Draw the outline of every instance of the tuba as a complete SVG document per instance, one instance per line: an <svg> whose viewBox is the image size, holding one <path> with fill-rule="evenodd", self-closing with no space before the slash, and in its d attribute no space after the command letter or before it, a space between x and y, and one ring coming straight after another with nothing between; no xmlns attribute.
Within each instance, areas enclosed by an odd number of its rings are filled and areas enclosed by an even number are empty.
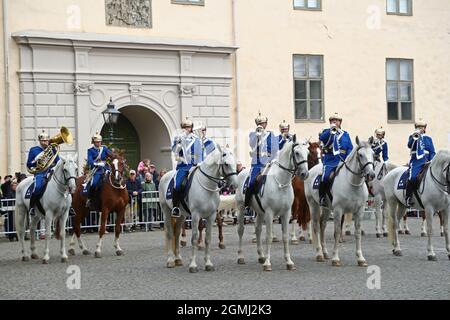
<svg viewBox="0 0 450 320"><path fill-rule="evenodd" d="M36 162L36 166L33 168L28 168L28 173L34 174L42 172L47 170L51 165L54 161L58 155L60 151L60 144L66 143L70 145L73 143L73 137L70 132L67 128L63 126L60 130L60 133L49 140L49 146L45 150L38 154L34 161ZM56 151L53 150L53 147L55 147Z"/></svg>

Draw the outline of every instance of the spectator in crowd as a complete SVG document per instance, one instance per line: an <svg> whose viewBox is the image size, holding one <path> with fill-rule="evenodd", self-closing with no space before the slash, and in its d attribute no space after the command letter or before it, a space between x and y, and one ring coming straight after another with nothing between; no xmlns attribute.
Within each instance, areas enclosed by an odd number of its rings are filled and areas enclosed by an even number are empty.
<svg viewBox="0 0 450 320"><path fill-rule="evenodd" d="M145 168L149 169L150 165L150 160L148 159L143 159L143 160L139 162L137 170L137 174L140 175L143 173L144 169Z"/></svg>
<svg viewBox="0 0 450 320"><path fill-rule="evenodd" d="M1 186L1 191L4 198L10 192L11 186L12 175L8 175L4 177L4 181L2 185Z"/></svg>
<svg viewBox="0 0 450 320"><path fill-rule="evenodd" d="M144 181L142 191L146 192L142 195L142 199L153 199L158 198L158 194L156 192L156 187L153 181L153 176L151 173L147 173ZM149 231L153 231L151 222L155 220L152 218L156 215L157 203L149 201L142 204L142 208L144 221L150 222L149 227Z"/></svg>
<svg viewBox="0 0 450 320"><path fill-rule="evenodd" d="M159 190L159 184L161 179L164 175L165 173L166 175L167 171L164 167L160 172L158 176L155 180L156 189Z"/></svg>
<svg viewBox="0 0 450 320"><path fill-rule="evenodd" d="M138 171L138 175L137 177L141 183L144 183L145 177L145 175L149 172L149 168L148 167L144 167L142 171L139 173Z"/></svg>
<svg viewBox="0 0 450 320"><path fill-rule="evenodd" d="M129 178L126 183L126 187L129 195L130 200L130 204L133 208L134 202L135 204L137 200L138 205L138 209L139 221L143 221L142 218L141 201L142 189L142 185L139 179L137 178L135 170L130 170L129 174Z"/></svg>
<svg viewBox="0 0 450 320"><path fill-rule="evenodd" d="M8 180L7 184L9 184L7 192L9 193L4 193L3 196L4 200L2 204L6 206L8 209L8 207L12 207L14 200L10 199L15 199L16 193L17 182L16 179L12 179L14 180ZM5 232L9 232L15 230L14 221L14 210L10 210L6 211L6 223L4 227L5 228ZM14 240L18 241L18 238L16 233L8 233L8 237L10 241L14 241ZM8 202L11 201L11 203Z"/></svg>

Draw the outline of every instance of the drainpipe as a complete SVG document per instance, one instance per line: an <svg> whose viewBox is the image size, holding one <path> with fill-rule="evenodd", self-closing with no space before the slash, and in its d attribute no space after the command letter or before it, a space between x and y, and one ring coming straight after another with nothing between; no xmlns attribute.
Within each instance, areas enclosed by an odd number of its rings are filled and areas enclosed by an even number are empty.
<svg viewBox="0 0 450 320"><path fill-rule="evenodd" d="M12 130L12 107L10 92L10 85L9 62L10 57L9 44L10 36L9 32L8 23L8 0L3 0L3 29L4 51L4 61L5 83L5 92L6 114L7 141L7 160L8 174L13 174L13 162L12 147L13 143Z"/></svg>
<svg viewBox="0 0 450 320"><path fill-rule="evenodd" d="M238 160L243 161L241 152L240 147L240 138L237 134L239 134L240 126L240 110L239 105L240 101L239 86L239 62L237 49L234 54L234 64L235 68L234 72L235 74L235 88L236 90L235 95L236 115L236 154ZM236 4L237 0L232 0L232 38L233 46L237 46L237 35L238 31L237 30Z"/></svg>

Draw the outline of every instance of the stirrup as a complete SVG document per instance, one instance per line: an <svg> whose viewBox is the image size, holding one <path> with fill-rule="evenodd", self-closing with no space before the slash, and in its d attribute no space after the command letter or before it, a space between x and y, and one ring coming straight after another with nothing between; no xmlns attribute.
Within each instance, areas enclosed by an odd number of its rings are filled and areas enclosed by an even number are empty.
<svg viewBox="0 0 450 320"><path fill-rule="evenodd" d="M31 217L34 217L36 213L35 210L35 209L33 206L31 209L30 207L29 214Z"/></svg>
<svg viewBox="0 0 450 320"><path fill-rule="evenodd" d="M172 212L172 217L180 217L180 209L177 207L173 207Z"/></svg>
<svg viewBox="0 0 450 320"><path fill-rule="evenodd" d="M414 202L412 198L412 197L412 196L405 199L406 205L407 207L411 207L414 206L415 203Z"/></svg>
<svg viewBox="0 0 450 320"><path fill-rule="evenodd" d="M320 198L319 203L321 207L327 207L327 204L326 197L322 197L324 198Z"/></svg>
<svg viewBox="0 0 450 320"><path fill-rule="evenodd" d="M91 199L87 199L85 206L86 208L90 208L91 204Z"/></svg>

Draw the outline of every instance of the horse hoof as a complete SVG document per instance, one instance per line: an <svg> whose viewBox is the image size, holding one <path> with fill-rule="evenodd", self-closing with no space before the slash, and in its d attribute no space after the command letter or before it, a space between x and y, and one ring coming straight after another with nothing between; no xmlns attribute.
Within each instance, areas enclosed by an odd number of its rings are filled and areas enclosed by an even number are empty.
<svg viewBox="0 0 450 320"><path fill-rule="evenodd" d="M36 253L35 254L34 252L31 256L31 259L35 260L40 258L39 257Z"/></svg>
<svg viewBox="0 0 450 320"><path fill-rule="evenodd" d="M441 232L440 235L442 238L444 236L444 232Z"/></svg>
<svg viewBox="0 0 450 320"><path fill-rule="evenodd" d="M258 260L259 263L261 264L265 263L266 259L265 257L259 257Z"/></svg>
<svg viewBox="0 0 450 320"><path fill-rule="evenodd" d="M340 267L341 265L341 264L340 260L333 260L332 262L332 266L336 267Z"/></svg>
<svg viewBox="0 0 450 320"><path fill-rule="evenodd" d="M405 230L405 234L408 235L412 234L411 233L410 230Z"/></svg>
<svg viewBox="0 0 450 320"><path fill-rule="evenodd" d="M380 233L376 233L376 238L381 238L382 235Z"/></svg>
<svg viewBox="0 0 450 320"><path fill-rule="evenodd" d="M307 239L303 236L300 236L299 239L300 241L304 241Z"/></svg>
<svg viewBox="0 0 450 320"><path fill-rule="evenodd" d="M208 265L205 266L205 271L209 271L207 272L211 271L214 271L214 269L215 271L214 266Z"/></svg>
<svg viewBox="0 0 450 320"><path fill-rule="evenodd" d="M383 235L384 237L388 237L388 233L386 232L384 232Z"/></svg>
<svg viewBox="0 0 450 320"><path fill-rule="evenodd" d="M252 241L252 243L256 243L257 242L256 238L253 238Z"/></svg>
<svg viewBox="0 0 450 320"><path fill-rule="evenodd" d="M437 261L437 257L434 255L429 255L427 256L428 260L429 261Z"/></svg>
<svg viewBox="0 0 450 320"><path fill-rule="evenodd" d="M61 259L61 263L65 263L68 262L68 257L62 257Z"/></svg>
<svg viewBox="0 0 450 320"><path fill-rule="evenodd" d="M173 261L169 261L171 262L167 262L167 268L174 268L175 266L175 262Z"/></svg>
<svg viewBox="0 0 450 320"><path fill-rule="evenodd" d="M272 271L271 265L264 265L263 267L263 271Z"/></svg>
<svg viewBox="0 0 450 320"><path fill-rule="evenodd" d="M402 251L400 250L393 250L393 254L396 256L402 256Z"/></svg>
<svg viewBox="0 0 450 320"><path fill-rule="evenodd" d="M423 232L421 233L421 237L426 237L427 235L427 233Z"/></svg>
<svg viewBox="0 0 450 320"><path fill-rule="evenodd" d="M324 256L320 255L318 256L316 256L316 261L319 262L324 262L325 261Z"/></svg>
<svg viewBox="0 0 450 320"><path fill-rule="evenodd" d="M404 234L404 231L402 230L398 230L398 234Z"/></svg>
<svg viewBox="0 0 450 320"><path fill-rule="evenodd" d="M84 255L90 255L91 254L89 250L85 249L82 251L83 256Z"/></svg>
<svg viewBox="0 0 450 320"><path fill-rule="evenodd" d="M339 240L339 243L344 243L345 241L345 239L341 237Z"/></svg>
<svg viewBox="0 0 450 320"><path fill-rule="evenodd" d="M23 256L22 259L23 263L24 262L30 261L30 257L28 256Z"/></svg>
<svg viewBox="0 0 450 320"><path fill-rule="evenodd" d="M299 241L297 240L290 240L290 244L293 245L298 245L299 243Z"/></svg>
<svg viewBox="0 0 450 320"><path fill-rule="evenodd" d="M310 239L309 242L309 244L312 244L312 239Z"/></svg>
<svg viewBox="0 0 450 320"><path fill-rule="evenodd" d="M49 262L49 260L45 259L43 259L42 262L44 264L48 264Z"/></svg>
<svg viewBox="0 0 450 320"><path fill-rule="evenodd" d="M245 263L245 259L243 258L238 258L238 259L237 263L241 265L244 265Z"/></svg>
<svg viewBox="0 0 450 320"><path fill-rule="evenodd" d="M280 242L280 241L277 237L273 237L272 240L272 242Z"/></svg>
<svg viewBox="0 0 450 320"><path fill-rule="evenodd" d="M365 236L365 231L363 230L361 230L361 235L364 236Z"/></svg>
<svg viewBox="0 0 450 320"><path fill-rule="evenodd" d="M196 267L189 267L189 272L192 273L197 273L198 272L198 268Z"/></svg>
<svg viewBox="0 0 450 320"><path fill-rule="evenodd" d="M186 241L181 241L180 243L181 247L186 247L187 243Z"/></svg>
<svg viewBox="0 0 450 320"><path fill-rule="evenodd" d="M324 252L324 255L323 256L325 260L329 260L330 258L329 254Z"/></svg>
<svg viewBox="0 0 450 320"><path fill-rule="evenodd" d="M203 251L204 249L204 247L199 245L198 244L197 248L199 251Z"/></svg>
<svg viewBox="0 0 450 320"><path fill-rule="evenodd" d="M97 251L95 253L95 258L101 258L101 253Z"/></svg>
<svg viewBox="0 0 450 320"><path fill-rule="evenodd" d="M291 271L295 271L296 269L295 265L293 264L287 264L287 270Z"/></svg>
<svg viewBox="0 0 450 320"><path fill-rule="evenodd" d="M365 260L363 261L358 261L358 266L361 267L367 267L368 265L368 264Z"/></svg>
<svg viewBox="0 0 450 320"><path fill-rule="evenodd" d="M116 255L119 256L123 256L124 254L122 250L116 250Z"/></svg>
<svg viewBox="0 0 450 320"><path fill-rule="evenodd" d="M351 233L348 229L345 233L345 235L350 236L351 234Z"/></svg>
<svg viewBox="0 0 450 320"><path fill-rule="evenodd" d="M180 259L176 259L175 262L175 266L183 266L183 261Z"/></svg>
<svg viewBox="0 0 450 320"><path fill-rule="evenodd" d="M223 244L220 244L219 242L219 247L220 249L224 249L227 247Z"/></svg>
<svg viewBox="0 0 450 320"><path fill-rule="evenodd" d="M75 256L75 251L73 248L68 250L68 254L72 256Z"/></svg>

